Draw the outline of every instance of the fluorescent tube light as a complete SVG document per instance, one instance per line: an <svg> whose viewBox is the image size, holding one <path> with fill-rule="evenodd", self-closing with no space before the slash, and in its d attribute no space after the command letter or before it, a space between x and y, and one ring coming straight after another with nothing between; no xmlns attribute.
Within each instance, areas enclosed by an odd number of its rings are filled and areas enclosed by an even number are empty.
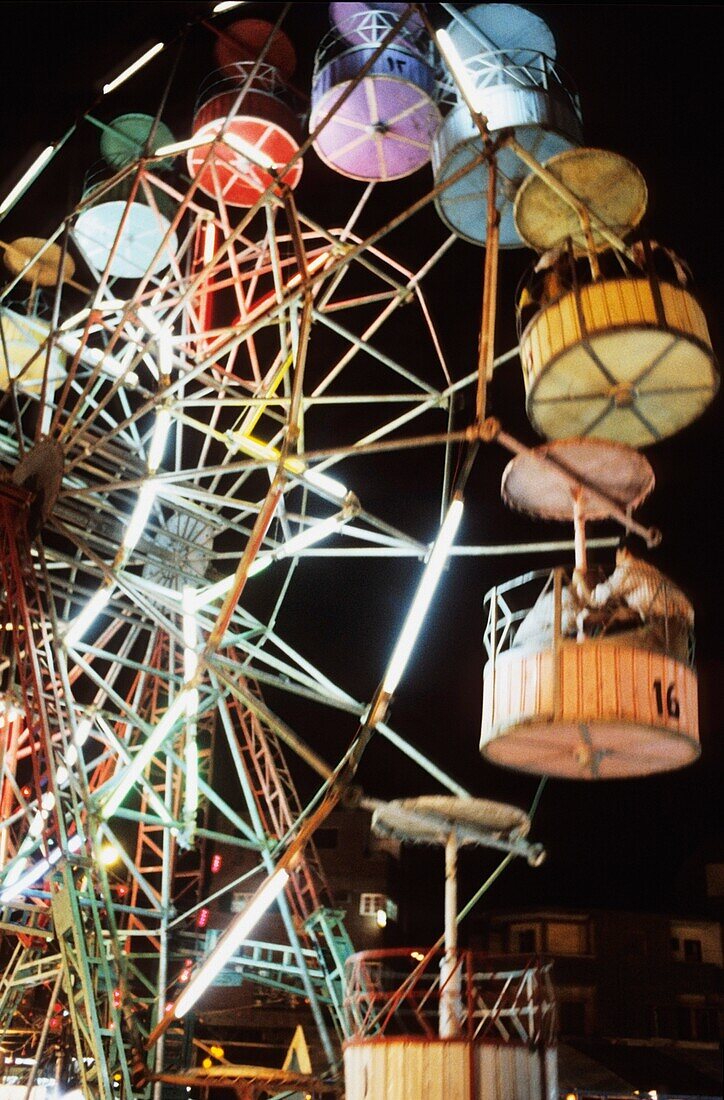
<svg viewBox="0 0 724 1100"><path fill-rule="evenodd" d="M204 227L203 250L203 262L205 266L209 265L213 259L216 249L216 227L213 222L209 221Z"/></svg>
<svg viewBox="0 0 724 1100"><path fill-rule="evenodd" d="M285 463L285 469L324 490L334 496L343 499L347 494L348 490L342 483L315 469L308 469L300 459L290 456ZM277 463L280 456L278 449L269 444L264 443L249 435L241 434L230 434L236 446L250 456L271 463Z"/></svg>
<svg viewBox="0 0 724 1100"><path fill-rule="evenodd" d="M478 89L464 62L458 53L449 34L444 28L437 32L438 46L448 68L463 92L470 105L474 110L478 110L477 100L478 96Z"/></svg>
<svg viewBox="0 0 724 1100"><path fill-rule="evenodd" d="M253 928L286 886L290 876L285 868L278 868L264 883L247 905L227 929L179 998L174 1006L173 1013L176 1018L182 1018L196 1002L247 937Z"/></svg>
<svg viewBox="0 0 724 1100"><path fill-rule="evenodd" d="M233 585L235 574L231 574L205 589L197 590L195 597L195 607L199 608L205 606L226 595L231 589ZM265 554L256 557L249 568L248 576L254 576L266 569L273 562L273 555Z"/></svg>
<svg viewBox="0 0 724 1100"><path fill-rule="evenodd" d="M74 743L79 749L88 740L92 726L92 719L86 715L80 721L76 727L75 735L73 738Z"/></svg>
<svg viewBox="0 0 724 1100"><path fill-rule="evenodd" d="M55 145L51 144L42 151L0 204L0 216L4 215L31 184L40 173L50 159L55 150Z"/></svg>
<svg viewBox="0 0 724 1100"><path fill-rule="evenodd" d="M78 327L87 320L90 315L91 310L88 306L73 315L60 325L60 331L67 331Z"/></svg>
<svg viewBox="0 0 724 1100"><path fill-rule="evenodd" d="M128 554L134 549L144 530L152 508L157 492L157 487L154 481L146 481L141 488L132 514L122 540L122 549Z"/></svg>
<svg viewBox="0 0 724 1100"><path fill-rule="evenodd" d="M199 787L199 767L197 742L195 732L192 736L187 735L186 743L184 749L184 758L186 770L184 793L184 812L188 828L193 828L195 815L198 807Z"/></svg>
<svg viewBox="0 0 724 1100"><path fill-rule="evenodd" d="M169 329L164 327L158 335L157 340L159 373L164 377L170 376L173 363L173 349L171 339L171 333Z"/></svg>
<svg viewBox="0 0 724 1100"><path fill-rule="evenodd" d="M150 473L155 473L161 463L166 445L171 423L171 414L169 408L163 407L158 409L156 416L152 438L148 453L147 465Z"/></svg>
<svg viewBox="0 0 724 1100"><path fill-rule="evenodd" d="M383 680L382 689L388 696L393 694L401 678L418 636L421 627L435 591L443 568L448 557L463 513L463 500L456 497L451 503L437 539L430 554L422 577Z"/></svg>
<svg viewBox="0 0 724 1100"><path fill-rule="evenodd" d="M276 162L267 154L255 146L241 138L233 132L228 132L223 135L221 140L230 148L248 160L253 164L265 170L270 171L275 170L277 166Z"/></svg>
<svg viewBox="0 0 724 1100"><path fill-rule="evenodd" d="M160 147L154 151L154 156L173 156L201 146L210 144L209 134L205 135L196 136Z"/></svg>
<svg viewBox="0 0 724 1100"><path fill-rule="evenodd" d="M154 336L159 336L162 330L162 327L151 310L145 306L138 308L136 312L138 318L150 333Z"/></svg>
<svg viewBox="0 0 724 1100"><path fill-rule="evenodd" d="M100 372L113 378L122 378L125 385L135 387L138 383L138 375L125 368L112 356L108 355L100 349L83 346L80 339L75 335L68 333L63 333L57 339L57 346L72 358L78 353L81 362L94 369L100 365Z"/></svg>
<svg viewBox="0 0 724 1100"><path fill-rule="evenodd" d="M91 598L86 606L69 626L64 636L64 642L66 646L71 646L80 640L92 623L110 600L114 588L110 585L103 585Z"/></svg>
<svg viewBox="0 0 724 1100"><path fill-rule="evenodd" d="M187 726L186 731L186 762L187 766L186 793L187 817L189 816L188 806L192 799L195 808L198 796L198 759L196 749L196 719L199 697L198 689L194 686L186 691L185 713ZM184 680L188 685L192 682L198 670L198 656L196 650L198 638L195 615L196 601L196 590L191 586L184 586L182 604L182 627L184 643ZM190 783L194 786L193 800L189 792ZM193 769L194 775L190 777Z"/></svg>
<svg viewBox="0 0 724 1100"><path fill-rule="evenodd" d="M347 517L341 514L327 518L320 522L312 524L298 534L294 536L273 553L272 558L285 558L301 550L316 544L334 532L342 528L347 521Z"/></svg>
<svg viewBox="0 0 724 1100"><path fill-rule="evenodd" d="M307 273L310 275L315 273L319 270L324 267L331 254L325 251L310 261L307 265ZM286 285L286 289L293 289L301 283L302 279L302 274L298 272L289 281Z"/></svg>
<svg viewBox="0 0 724 1100"><path fill-rule="evenodd" d="M196 599L196 590L191 586L186 585L183 589L182 605L183 619L183 635L186 652L191 654L188 659L185 652L184 662L185 666L185 679L190 680L196 672L196 657L195 648L198 641L195 617Z"/></svg>
<svg viewBox="0 0 724 1100"><path fill-rule="evenodd" d="M19 880L0 893L0 903L5 904L12 901L25 891L43 879L46 874L60 859L63 853L62 849L58 846L53 849L47 857L34 864ZM69 839L67 847L69 852L76 852L82 845L82 838L76 834Z"/></svg>
<svg viewBox="0 0 724 1100"><path fill-rule="evenodd" d="M319 542L335 531L342 528L352 516L341 513L312 524L273 552L258 555L251 564L248 575L253 576L264 570L275 560L282 559ZM196 608L205 606L224 596L231 590L234 580L235 574L231 574L208 587L194 592L194 604Z"/></svg>
<svg viewBox="0 0 724 1100"><path fill-rule="evenodd" d="M102 88L102 95L109 94L126 81L146 64L164 48L164 42L159 42L150 48L120 74Z"/></svg>
<svg viewBox="0 0 724 1100"><path fill-rule="evenodd" d="M185 708L187 689L182 689L166 712L121 774L118 782L102 802L100 808L101 816L106 819L113 815L137 781Z"/></svg>
<svg viewBox="0 0 724 1100"><path fill-rule="evenodd" d="M304 476L307 481L331 494L333 496L343 499L347 494L348 490L342 483L320 471L313 469L308 469L304 471Z"/></svg>

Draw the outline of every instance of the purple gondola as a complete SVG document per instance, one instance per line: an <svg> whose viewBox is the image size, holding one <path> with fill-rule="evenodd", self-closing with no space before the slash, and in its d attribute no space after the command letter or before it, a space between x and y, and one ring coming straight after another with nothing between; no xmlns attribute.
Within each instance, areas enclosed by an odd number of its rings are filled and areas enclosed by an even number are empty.
<svg viewBox="0 0 724 1100"><path fill-rule="evenodd" d="M432 45L418 16L413 14L399 29L339 107L338 102L395 25L407 5L394 3L372 8L363 3L332 3L329 10L333 28L323 39L316 54L312 88L311 133L324 124L313 145L325 164L347 177L368 181L392 180L408 176L430 160L432 140L441 120L437 104L436 66Z"/></svg>

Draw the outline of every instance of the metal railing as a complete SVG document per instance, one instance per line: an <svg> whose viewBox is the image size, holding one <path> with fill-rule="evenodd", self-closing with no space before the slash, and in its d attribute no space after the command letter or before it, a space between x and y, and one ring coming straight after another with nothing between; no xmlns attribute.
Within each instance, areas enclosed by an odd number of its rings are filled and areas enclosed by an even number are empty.
<svg viewBox="0 0 724 1100"><path fill-rule="evenodd" d="M359 50L367 51L377 48L396 23L398 17L391 12L371 9L349 16L342 27L334 27L321 39L315 57L313 81L324 66L336 57ZM432 42L424 29L416 22L407 22L397 32L388 46L389 50L402 50L435 66L440 63Z"/></svg>
<svg viewBox="0 0 724 1100"><path fill-rule="evenodd" d="M439 1036L441 996L449 983L460 986L460 1038L470 1041L532 1047L553 1045L556 1025L554 996L550 978L551 962L536 956L493 957L467 951L458 952L456 966L441 980L442 951L426 952L404 948L356 953L347 960L345 1009L348 1032L352 1038L373 1040L385 1037L423 1037L431 1040Z"/></svg>
<svg viewBox="0 0 724 1100"><path fill-rule="evenodd" d="M581 123L582 115L579 95L572 79L553 59L538 51L526 49L517 49L512 51L489 51L465 59L464 63L469 85L481 99L473 104L484 112L485 93L488 89L504 86L543 91L552 97L565 101ZM461 102L452 77L446 73L442 83L442 99L449 104Z"/></svg>
<svg viewBox="0 0 724 1100"><path fill-rule="evenodd" d="M678 587L657 571L642 564L616 568L608 579L600 568L588 570L583 587L577 582L572 570L564 568L532 571L492 588L483 599L489 610L483 640L488 657L495 660L503 653L516 647L551 648L563 640L615 640L623 644L665 653L691 666L694 657L693 614L690 604Z"/></svg>
<svg viewBox="0 0 724 1100"><path fill-rule="evenodd" d="M275 67L263 62L240 61L210 72L200 84L194 111L194 116L205 104L224 94L237 95L248 81L246 95L261 93L272 97L285 103L295 111L301 113L302 107L293 91Z"/></svg>

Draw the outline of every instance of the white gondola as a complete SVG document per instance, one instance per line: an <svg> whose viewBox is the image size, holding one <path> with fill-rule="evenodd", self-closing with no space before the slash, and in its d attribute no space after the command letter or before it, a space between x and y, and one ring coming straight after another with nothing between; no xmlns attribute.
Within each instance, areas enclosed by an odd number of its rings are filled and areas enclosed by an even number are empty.
<svg viewBox="0 0 724 1100"><path fill-rule="evenodd" d="M480 112L493 139L503 130L513 130L517 141L540 162L581 143L582 137L581 113L578 98L572 84L555 61L555 42L545 23L537 16L513 4L482 4L457 15L447 28L449 39L466 75L466 90L476 111ZM439 194L435 202L441 218L455 233L474 244L485 244L488 170L483 162ZM441 185L483 153L481 133L462 99L454 96L453 105L434 139L432 160L435 184ZM513 150L503 144L496 154L497 179L496 200L500 216L499 243L502 248L522 247L513 217L513 205L517 189L529 171Z"/></svg>
<svg viewBox="0 0 724 1100"><path fill-rule="evenodd" d="M151 186L148 176L140 180L137 170L131 167L144 152L147 139L153 132L156 149L172 143L175 139L169 129L146 114L129 114L116 119L104 130L101 141L103 163L90 170L86 178L82 202L73 233L75 242L92 269L120 278L139 278L147 271L155 275L169 267L178 247L177 235L169 232L175 204L165 192ZM156 165L154 170L161 171L164 165Z"/></svg>

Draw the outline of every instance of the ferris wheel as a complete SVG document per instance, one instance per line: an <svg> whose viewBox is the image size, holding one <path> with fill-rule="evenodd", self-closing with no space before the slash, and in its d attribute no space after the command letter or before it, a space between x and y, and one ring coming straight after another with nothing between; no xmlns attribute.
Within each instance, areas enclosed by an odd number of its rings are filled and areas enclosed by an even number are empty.
<svg viewBox="0 0 724 1100"><path fill-rule="evenodd" d="M177 139L159 115L92 110L82 120L98 130L101 161L87 173L77 206L48 238L22 237L5 246L0 411L3 612L1 905L15 945L0 993L0 1025L16 1018L32 981L50 991L39 1040L41 1055L60 1003L74 1046L73 1069L83 1096L159 1096L179 1057L180 1022L229 960L243 957L246 976L262 984L271 959L249 951L256 915L276 901L288 936L289 981L309 1003L329 1068L339 1069L339 1043L354 1025L344 1004L344 968L352 947L314 851L314 830L350 789L371 736L386 738L450 794L464 800L469 793L388 723L388 710L459 528L468 474L480 445L496 439L518 455L504 476L503 499L525 512L573 521L577 577L540 575L529 607L500 587L491 594L482 751L495 761L539 774L594 778L677 767L697 755L695 685L675 588L651 585L664 637L621 641L603 595L587 575L585 522L610 516L653 541L631 512L652 486L649 463L634 450L695 420L716 391L716 368L703 316L673 257L673 278L659 278L648 244L637 254L628 242L645 209L646 187L636 167L601 150L581 149L580 104L553 62L555 46L543 21L508 5L480 5L439 32L407 5L332 4L332 27L315 56L308 137L303 134L293 46L280 26L242 19L215 34L216 70L202 83L187 138ZM378 687L337 683L304 644L321 627L313 619L289 638L283 607L313 558L336 571L384 555L421 561L419 584L400 629L383 642ZM526 243L545 258L519 302L529 417L552 444L526 449L486 415L486 387L494 369L497 249ZM589 712L578 697L547 703L549 644L567 678L593 653L603 682L605 657L638 648L658 655L654 709L633 749L618 736L629 712ZM479 368L463 376L447 359L423 286L460 237L487 247ZM426 532L403 530L393 506L368 508L357 472L367 458L433 448L440 452L435 478L443 522ZM242 844L258 855L253 901L209 951L205 946L206 845ZM312 145L330 172L356 182L345 218L329 226L323 209L309 216L298 197ZM330 762L285 719L285 697L338 714L340 754ZM538 860L525 815L486 812L467 839ZM414 268L395 257L394 231L434 203L448 231ZM433 189L365 231L377 184L405 178L432 161ZM281 1080L259 1068L251 1083L233 1068L217 1080L271 1094ZM303 806L292 779L299 762L316 777L318 793ZM474 422L458 428L451 412L459 392L475 393ZM345 636L364 637L364 608L349 607ZM550 637L536 636L534 612L548 596ZM282 1083L322 1091L326 1082L289 1073ZM636 709L643 663L633 660L630 692ZM619 378L620 341L639 356ZM447 1038L461 1016L446 991ZM233 766L221 784L213 772L220 756ZM667 401L683 362L688 381ZM106 852L121 858L120 872L104 866ZM54 170L55 147L39 167Z"/></svg>

